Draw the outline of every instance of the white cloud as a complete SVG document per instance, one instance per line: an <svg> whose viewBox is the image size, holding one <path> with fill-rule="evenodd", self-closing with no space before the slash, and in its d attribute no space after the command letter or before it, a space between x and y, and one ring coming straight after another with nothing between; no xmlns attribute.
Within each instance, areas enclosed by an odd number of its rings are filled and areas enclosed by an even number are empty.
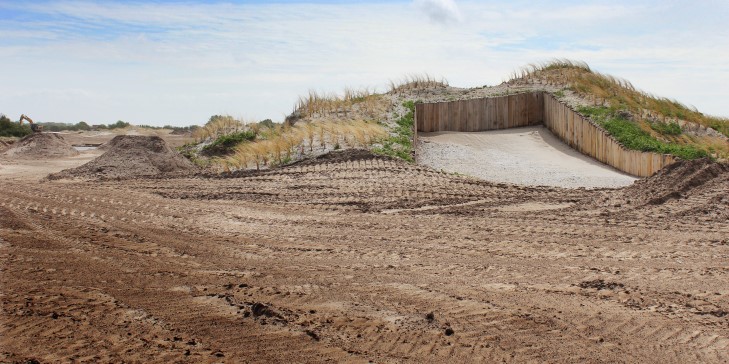
<svg viewBox="0 0 729 364"><path fill-rule="evenodd" d="M427 15L430 20L439 24L447 24L460 21L462 17L460 10L454 0L414 0L414 4L423 12Z"/></svg>
<svg viewBox="0 0 729 364"><path fill-rule="evenodd" d="M0 10L25 11L35 15L21 19L7 18L0 25L0 63L6 88L0 90L0 111L10 115L26 113L42 121L72 121L113 122L120 119L151 124L204 122L211 114L228 113L256 118L282 119L299 95L310 89L332 92L346 87L375 86L382 92L388 80L410 73L424 72L447 78L454 86L476 86L500 83L515 67L556 57L568 57L586 61L595 69L629 79L642 89L691 103L707 113L729 115L729 109L721 100L729 97L729 67L724 60L729 59L729 31L723 24L723 8L704 11L720 15L681 19L686 25L675 28L670 5L652 9L631 3L610 5L590 4L577 6L516 1L512 3L477 1L443 2L419 0L416 4L438 10L443 19L458 19L458 26L445 26L421 12L413 12L413 3L339 4L208 4L52 2L4 5L0 0ZM74 90L66 101L56 94L36 90ZM707 91L718 96L705 97ZM692 29L690 36L682 29Z"/></svg>

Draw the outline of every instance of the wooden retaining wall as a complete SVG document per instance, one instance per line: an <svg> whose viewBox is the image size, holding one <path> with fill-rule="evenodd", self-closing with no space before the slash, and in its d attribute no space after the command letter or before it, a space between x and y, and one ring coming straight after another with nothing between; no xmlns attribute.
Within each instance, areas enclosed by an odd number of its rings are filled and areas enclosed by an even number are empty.
<svg viewBox="0 0 729 364"><path fill-rule="evenodd" d="M534 92L498 97L435 103L416 104L416 111L418 131L425 132L449 131L468 132L513 128L540 124L543 120L543 102L544 92Z"/></svg>
<svg viewBox="0 0 729 364"><path fill-rule="evenodd" d="M545 93L544 102L544 125L564 142L579 151L617 169L635 176L647 177L666 166L675 162L675 158L671 155L637 151L626 148L608 134L604 129L587 118L574 111L550 94Z"/></svg>
<svg viewBox="0 0 729 364"><path fill-rule="evenodd" d="M629 150L614 139L603 129L588 118L582 116L547 92L535 92L499 97L424 104L416 104L414 140L417 144L417 132L453 131L468 132L494 130L543 124L562 141L582 153L629 174L641 177L649 176L667 165L675 162L675 158L669 155Z"/></svg>

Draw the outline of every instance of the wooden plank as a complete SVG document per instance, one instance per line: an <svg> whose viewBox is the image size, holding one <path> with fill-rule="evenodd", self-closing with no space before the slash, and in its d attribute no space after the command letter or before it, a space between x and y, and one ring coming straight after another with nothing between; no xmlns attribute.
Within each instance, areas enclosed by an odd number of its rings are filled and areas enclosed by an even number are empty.
<svg viewBox="0 0 729 364"><path fill-rule="evenodd" d="M428 124L429 130L430 132L437 131L439 127L440 119L440 115L439 111L441 106L439 103L431 103L429 108L430 116Z"/></svg>
<svg viewBox="0 0 729 364"><path fill-rule="evenodd" d="M544 123L544 107L545 105L544 92L537 92L536 94L535 92L536 98L536 103L535 107L536 112L535 117L535 125L540 123Z"/></svg>
<svg viewBox="0 0 729 364"><path fill-rule="evenodd" d="M525 109L526 105L524 96L526 95L523 93L512 96L513 102L513 106L511 110L512 127L519 127L526 126L526 121Z"/></svg>
<svg viewBox="0 0 729 364"><path fill-rule="evenodd" d="M416 111L417 129L423 132L428 132L428 122L431 117L431 113L429 112L430 104L420 104L416 106Z"/></svg>
<svg viewBox="0 0 729 364"><path fill-rule="evenodd" d="M497 104L497 100L498 99L494 98L487 99L486 110L487 118L486 116L487 124L483 125L481 130L491 130L495 129L497 124L498 116L497 110L498 110Z"/></svg>
<svg viewBox="0 0 729 364"><path fill-rule="evenodd" d="M426 132L428 131L428 124L431 117L431 113L429 112L430 104L420 104L416 106L416 112L417 128L419 131Z"/></svg>
<svg viewBox="0 0 729 364"><path fill-rule="evenodd" d="M472 113L469 112L471 101L469 100L464 100L459 102L459 108L460 106L459 115L459 131L466 132L471 131L469 125L470 120Z"/></svg>
<svg viewBox="0 0 729 364"><path fill-rule="evenodd" d="M481 120L483 117L483 105L486 101L483 99L479 99L477 100L472 100L471 105L472 110L473 114L473 121L471 131L478 131Z"/></svg>
<svg viewBox="0 0 729 364"><path fill-rule="evenodd" d="M449 103L449 111L450 116L448 125L447 130L450 131L460 131L460 106L461 102L457 101L455 102Z"/></svg>
<svg viewBox="0 0 729 364"><path fill-rule="evenodd" d="M523 93L518 96L518 102L519 104L517 118L519 118L521 126L526 126L530 125L529 120L528 103L529 93Z"/></svg>
<svg viewBox="0 0 729 364"><path fill-rule="evenodd" d="M517 113L518 104L517 106L518 99L518 95L511 95L507 96L508 106L508 114L507 123L505 128L512 128L518 126L517 119L518 111Z"/></svg>
<svg viewBox="0 0 729 364"><path fill-rule="evenodd" d="M500 114L497 129L503 129L508 127L510 121L509 96L503 96L505 97L500 97L499 102L499 110Z"/></svg>
<svg viewBox="0 0 729 364"><path fill-rule="evenodd" d="M473 131L479 131L484 123L487 116L486 113L486 109L487 99L483 98L485 99L474 100L473 106L475 109L476 117L473 129Z"/></svg>
<svg viewBox="0 0 729 364"><path fill-rule="evenodd" d="M449 112L448 103L442 102L443 103L438 103L438 125L436 129L436 131L445 131L448 118L449 118Z"/></svg>

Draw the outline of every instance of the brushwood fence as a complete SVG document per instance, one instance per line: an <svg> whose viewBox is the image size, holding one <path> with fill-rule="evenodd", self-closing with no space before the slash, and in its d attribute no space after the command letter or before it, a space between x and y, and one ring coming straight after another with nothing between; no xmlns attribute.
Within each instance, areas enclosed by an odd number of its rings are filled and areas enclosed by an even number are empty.
<svg viewBox="0 0 729 364"><path fill-rule="evenodd" d="M649 176L667 165L676 161L671 155L637 151L628 149L615 140L603 129L588 118L584 117L559 101L547 92L534 92L506 96L448 102L416 104L414 138L417 143L418 132L434 132L443 131L472 132L512 128L542 124L564 142L584 154L626 173L641 177Z"/></svg>

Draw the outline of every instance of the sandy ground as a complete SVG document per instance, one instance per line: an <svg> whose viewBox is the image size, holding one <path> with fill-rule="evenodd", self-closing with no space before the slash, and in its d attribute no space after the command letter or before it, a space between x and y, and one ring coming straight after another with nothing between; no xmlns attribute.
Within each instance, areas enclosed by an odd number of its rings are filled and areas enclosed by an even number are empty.
<svg viewBox="0 0 729 364"><path fill-rule="evenodd" d="M104 150L93 149L81 147L76 147L80 155L68 158L38 159L22 159L7 157L0 155L0 181L37 181L42 179L51 173L58 172L62 170L77 167L90 161L104 153ZM76 145L97 145L105 143L116 137L119 133L104 131L98 131L94 132L65 132L59 133L69 144ZM174 135L166 133L159 133L166 143L172 147L180 146L193 140L190 136ZM138 135L141 133L132 133L129 135Z"/></svg>
<svg viewBox="0 0 729 364"><path fill-rule="evenodd" d="M2 178L0 200L0 362L187 362L191 363L288 362L397 362L722 363L729 361L729 223L689 210L694 201L676 200L632 209L593 207L592 202L611 192L497 185L379 158L322 161L224 179L184 178L94 182L39 182ZM72 161L58 161L56 172Z"/></svg>
<svg viewBox="0 0 729 364"><path fill-rule="evenodd" d="M468 133L452 132L419 133L419 138L417 159L420 164L451 173L458 173L490 181L537 186L550 186L570 188L620 187L632 184L637 179L601 163L574 150L557 138L543 126L521 128Z"/></svg>
<svg viewBox="0 0 729 364"><path fill-rule="evenodd" d="M69 168L74 168L90 161L102 154L102 150L89 150L81 151L78 156L56 159L35 160L19 159L12 159L5 157L0 157L0 181L30 181L34 182L42 179L50 173Z"/></svg>
<svg viewBox="0 0 729 364"><path fill-rule="evenodd" d="M73 145L96 145L105 143L112 139L118 135L156 135L161 137L172 147L178 147L186 143L193 141L194 139L188 135L173 135L165 130L149 130L145 129L141 130L133 129L129 130L123 129L124 130L108 131L69 132L64 132L58 133L63 136L66 141Z"/></svg>

